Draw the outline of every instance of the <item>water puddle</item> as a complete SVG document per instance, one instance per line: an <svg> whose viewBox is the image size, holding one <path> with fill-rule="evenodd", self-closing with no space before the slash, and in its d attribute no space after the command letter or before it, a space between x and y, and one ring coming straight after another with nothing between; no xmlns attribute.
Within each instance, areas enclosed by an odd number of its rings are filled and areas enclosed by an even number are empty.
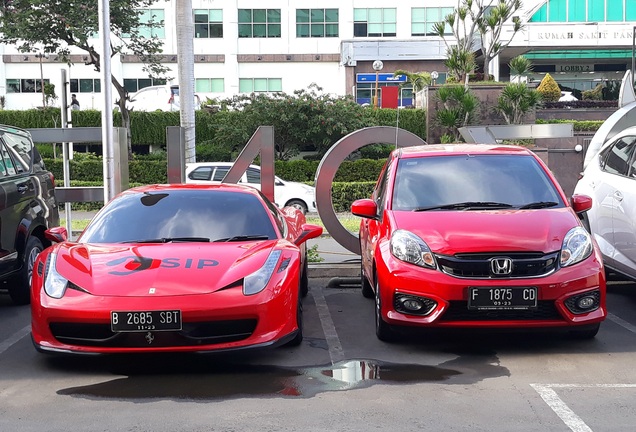
<svg viewBox="0 0 636 432"><path fill-rule="evenodd" d="M392 384L407 384L427 382L440 382L461 374L458 370L426 365L388 363L371 360L349 360L332 365L303 368L287 368L275 366L227 365L211 368L209 364L205 372L195 367L193 373L173 373L182 370L177 367L159 371L156 366L147 366L125 377L87 386L73 387L59 390L57 394L94 399L154 399L194 400L222 399L253 396L312 397L321 392L340 391L371 386L375 383Z"/></svg>

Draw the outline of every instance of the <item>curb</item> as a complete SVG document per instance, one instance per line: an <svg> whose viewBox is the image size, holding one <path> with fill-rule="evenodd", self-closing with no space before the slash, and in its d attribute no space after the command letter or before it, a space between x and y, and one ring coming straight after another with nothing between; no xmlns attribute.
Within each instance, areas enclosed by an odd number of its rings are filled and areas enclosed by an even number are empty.
<svg viewBox="0 0 636 432"><path fill-rule="evenodd" d="M308 266L308 278L329 278L340 277L359 278L360 272L360 264L326 263L310 263Z"/></svg>

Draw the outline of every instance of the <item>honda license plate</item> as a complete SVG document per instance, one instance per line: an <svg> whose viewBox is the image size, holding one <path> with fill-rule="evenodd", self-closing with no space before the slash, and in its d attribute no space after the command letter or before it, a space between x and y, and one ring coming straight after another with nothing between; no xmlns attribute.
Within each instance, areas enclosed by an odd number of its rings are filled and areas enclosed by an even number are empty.
<svg viewBox="0 0 636 432"><path fill-rule="evenodd" d="M490 287L486 288L478 287L471 287L469 290L468 309L477 310L522 310L537 308L537 287Z"/></svg>

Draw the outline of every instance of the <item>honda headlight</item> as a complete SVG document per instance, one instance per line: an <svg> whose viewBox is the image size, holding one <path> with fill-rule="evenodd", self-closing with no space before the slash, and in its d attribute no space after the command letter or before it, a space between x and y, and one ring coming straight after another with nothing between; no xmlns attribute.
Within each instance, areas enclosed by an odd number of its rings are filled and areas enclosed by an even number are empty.
<svg viewBox="0 0 636 432"><path fill-rule="evenodd" d="M563 243L560 256L560 265L563 267L569 266L577 263L587 258L591 255L593 248L591 237L585 229L581 227L575 227L570 230L565 237Z"/></svg>
<svg viewBox="0 0 636 432"><path fill-rule="evenodd" d="M56 269L57 253L51 253L48 257L46 267L46 273L44 283L44 289L47 295L53 298L59 299L63 296L68 285L68 280L59 274Z"/></svg>
<svg viewBox="0 0 636 432"><path fill-rule="evenodd" d="M436 268L436 263L433 254L425 242L418 236L408 231L402 230L397 230L392 234L390 241L390 249L393 256L400 260L416 265L427 268Z"/></svg>
<svg viewBox="0 0 636 432"><path fill-rule="evenodd" d="M246 277L244 279L243 291L244 295L251 295L259 293L267 286L281 255L281 250L275 250L271 252L266 261L260 269Z"/></svg>

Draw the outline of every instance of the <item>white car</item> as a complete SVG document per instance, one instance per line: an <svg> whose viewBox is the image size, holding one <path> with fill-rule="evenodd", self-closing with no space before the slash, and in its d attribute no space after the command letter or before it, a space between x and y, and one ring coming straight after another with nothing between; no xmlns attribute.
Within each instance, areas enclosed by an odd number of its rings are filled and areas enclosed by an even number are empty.
<svg viewBox="0 0 636 432"><path fill-rule="evenodd" d="M599 244L605 265L608 269L636 280L636 127L631 127L622 131L603 144L598 152L589 158L582 177L577 183L574 193L587 195L593 198L593 207L583 216L583 223Z"/></svg>
<svg viewBox="0 0 636 432"><path fill-rule="evenodd" d="M274 191L275 204L280 207L291 206L298 208L304 213L316 211L315 200L315 189L308 185L302 183L283 180L275 176ZM226 174L232 166L232 162L200 162L186 164L186 183L198 183L221 182ZM250 165L248 169L243 175L239 183L248 185L256 188L260 190L261 184L261 176L260 167L256 165Z"/></svg>
<svg viewBox="0 0 636 432"><path fill-rule="evenodd" d="M578 98L575 97L572 93L573 92L565 91L561 91L561 95L559 99L559 101L578 101Z"/></svg>
<svg viewBox="0 0 636 432"><path fill-rule="evenodd" d="M127 103L128 109L133 109L137 111L154 111L158 110L165 111L179 111L180 107L179 102L179 85L160 85L146 87L131 95L130 102ZM195 95L195 109L199 109L201 104L200 96Z"/></svg>

